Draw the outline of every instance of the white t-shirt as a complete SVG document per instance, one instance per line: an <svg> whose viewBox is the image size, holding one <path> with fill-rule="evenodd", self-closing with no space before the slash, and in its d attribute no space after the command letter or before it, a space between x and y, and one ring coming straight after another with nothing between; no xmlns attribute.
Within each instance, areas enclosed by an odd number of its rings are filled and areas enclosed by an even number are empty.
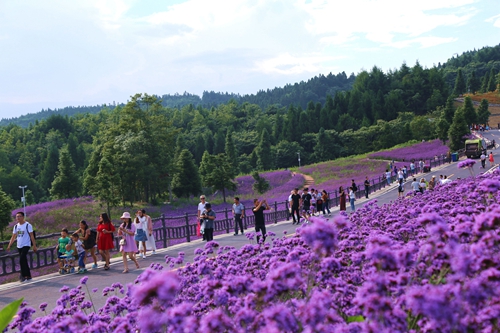
<svg viewBox="0 0 500 333"><path fill-rule="evenodd" d="M17 234L17 247L20 248L27 246L31 247L31 240L29 234L29 233L33 232L33 228L31 224L29 222L25 221L22 225L18 223L18 224L15 225L13 230L13 234Z"/></svg>
<svg viewBox="0 0 500 333"><path fill-rule="evenodd" d="M198 205L198 211L201 216L201 213L205 210L205 206L206 202L205 203L201 203L201 201Z"/></svg>
<svg viewBox="0 0 500 333"><path fill-rule="evenodd" d="M81 240L77 240L79 241L75 242L75 247L78 254L80 254L86 251L85 250L83 247L83 244Z"/></svg>

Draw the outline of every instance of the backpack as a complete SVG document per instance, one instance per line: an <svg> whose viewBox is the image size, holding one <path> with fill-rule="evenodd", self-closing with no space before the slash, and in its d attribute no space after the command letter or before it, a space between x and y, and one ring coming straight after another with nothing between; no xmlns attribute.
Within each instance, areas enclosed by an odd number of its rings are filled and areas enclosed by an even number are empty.
<svg viewBox="0 0 500 333"><path fill-rule="evenodd" d="M26 222L26 227L27 229L30 224L32 226L32 230L33 236L35 240L37 239L36 232L33 227L30 223L26 221L25 224ZM17 234L17 223L14 230Z"/></svg>
<svg viewBox="0 0 500 333"><path fill-rule="evenodd" d="M86 250L93 248L96 244L97 232L95 229L90 228L90 234L88 238L88 239L83 242L83 245Z"/></svg>

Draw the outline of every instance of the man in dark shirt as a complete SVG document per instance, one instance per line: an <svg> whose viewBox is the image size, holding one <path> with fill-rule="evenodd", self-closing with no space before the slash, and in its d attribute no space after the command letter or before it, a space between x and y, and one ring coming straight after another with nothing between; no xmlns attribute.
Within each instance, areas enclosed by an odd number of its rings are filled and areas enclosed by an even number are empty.
<svg viewBox="0 0 500 333"><path fill-rule="evenodd" d="M301 198L299 194L298 193L298 188L295 188L293 193L291 196L290 204L292 217L293 219L293 223L291 224L296 224L294 223L300 224L300 213L299 211Z"/></svg>
<svg viewBox="0 0 500 333"><path fill-rule="evenodd" d="M254 199L254 206L253 211L255 218L255 231L257 232L261 232L263 236L263 242L265 241L266 235L266 230L264 218L264 210L269 210L270 208L266 200L259 201L258 199ZM257 243L259 243L259 236L257 236Z"/></svg>
<svg viewBox="0 0 500 333"><path fill-rule="evenodd" d="M365 196L367 200L369 197L370 186L370 182L367 176L364 182L364 186Z"/></svg>
<svg viewBox="0 0 500 333"><path fill-rule="evenodd" d="M308 193L308 188L304 188L302 196L303 216L306 220L307 222L310 215L310 209L311 201L312 197L310 193Z"/></svg>

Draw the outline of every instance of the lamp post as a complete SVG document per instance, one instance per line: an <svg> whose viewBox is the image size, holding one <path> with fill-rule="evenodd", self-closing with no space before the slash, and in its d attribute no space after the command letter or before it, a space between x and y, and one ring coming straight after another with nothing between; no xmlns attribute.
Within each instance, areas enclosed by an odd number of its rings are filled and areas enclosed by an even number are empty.
<svg viewBox="0 0 500 333"><path fill-rule="evenodd" d="M24 210L24 214L26 217L26 205L25 192L25 188L27 188L27 185L23 186L19 186L20 189L22 189L22 196L21 200L23 204Z"/></svg>
<svg viewBox="0 0 500 333"><path fill-rule="evenodd" d="M300 152L297 152L298 156L298 161L299 167L300 169L301 165Z"/></svg>

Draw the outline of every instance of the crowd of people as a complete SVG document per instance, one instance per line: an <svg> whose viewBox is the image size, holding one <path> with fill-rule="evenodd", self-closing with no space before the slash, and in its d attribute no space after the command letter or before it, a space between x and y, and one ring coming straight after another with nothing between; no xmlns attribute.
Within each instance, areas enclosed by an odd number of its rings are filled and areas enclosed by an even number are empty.
<svg viewBox="0 0 500 333"><path fill-rule="evenodd" d="M57 244L56 249L60 274L75 273L87 273L86 261L89 254L93 261L92 269L98 268L98 261L96 251L100 254L104 263L104 270L110 270L110 252L115 246L115 231L119 241L119 250L122 254L124 268L123 273L128 273L128 258L135 263L136 269L140 266L135 254L139 254L141 258L146 258L148 250L156 254L156 245L153 230L152 218L143 209L136 212L134 219L129 212L124 212L120 218L122 222L117 231L107 213L102 213L99 217L96 229L91 229L85 220L80 221L78 229L71 234L66 227L62 229ZM13 229L13 233L6 251L10 251L12 245L16 240L19 255L20 273L19 282L30 281L32 278L27 256L31 246L37 252L36 240L34 236L33 227L25 218L24 212L16 212L16 224Z"/></svg>

